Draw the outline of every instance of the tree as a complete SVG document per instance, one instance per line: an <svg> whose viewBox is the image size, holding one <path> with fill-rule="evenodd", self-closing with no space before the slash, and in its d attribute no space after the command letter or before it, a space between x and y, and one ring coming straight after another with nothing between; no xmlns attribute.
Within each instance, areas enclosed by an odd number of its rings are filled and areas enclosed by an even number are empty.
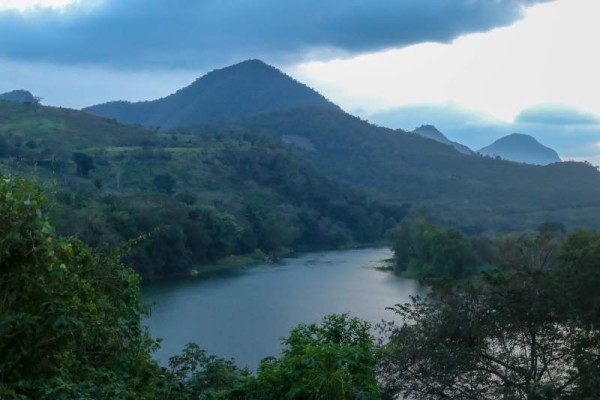
<svg viewBox="0 0 600 400"><path fill-rule="evenodd" d="M387 356L381 365L380 376L387 393L393 396L403 396L413 399L479 400L506 399L548 400L553 399L593 399L599 396L600 331L597 325L587 324L581 319L582 314L569 309L570 302L558 284L558 271L524 269L508 274L487 275L482 286L470 286L465 289L432 294L429 299L414 299L412 303L395 306L395 310L405 321L404 325L392 330Z"/></svg>
<svg viewBox="0 0 600 400"><path fill-rule="evenodd" d="M5 176L0 177L0 355L0 399L46 399L69 398L92 399L125 398L160 398L154 386L159 379L159 368L149 355L155 345L140 324L142 312L138 276L130 269L121 264L119 250L102 255L77 239L57 236L44 214L47 202L36 184L19 177Z"/></svg>
<svg viewBox="0 0 600 400"><path fill-rule="evenodd" d="M94 163L92 157L84 153L78 152L72 153L72 158L76 165L76 171L77 175L84 177L88 177L90 172L94 167Z"/></svg>
<svg viewBox="0 0 600 400"><path fill-rule="evenodd" d="M213 355L209 355L195 343L190 343L185 346L182 353L169 359L169 369L170 379L178 384L173 386L174 392L174 398L181 399L231 399L236 387L243 384L250 376L249 370L238 368L232 360L227 360Z"/></svg>
<svg viewBox="0 0 600 400"><path fill-rule="evenodd" d="M423 280L458 279L468 276L477 262L477 259L472 241L461 232L455 229L439 228L422 219L404 221L397 227L389 231L387 235L394 253L396 270L401 273L407 272L411 275Z"/></svg>
<svg viewBox="0 0 600 400"><path fill-rule="evenodd" d="M256 399L321 399L328 400L379 399L379 393L375 371L377 360L377 353L370 332L370 325L364 321L344 315L331 315L324 318L321 325L313 324L306 325L302 324L292 329L288 338L284 340L284 348L280 359L268 359L262 363L254 385L254 392L261 394Z"/></svg>
<svg viewBox="0 0 600 400"><path fill-rule="evenodd" d="M172 194L176 183L176 179L172 175L168 173L160 174L154 176L154 180L153 181L156 188L162 192L168 194Z"/></svg>

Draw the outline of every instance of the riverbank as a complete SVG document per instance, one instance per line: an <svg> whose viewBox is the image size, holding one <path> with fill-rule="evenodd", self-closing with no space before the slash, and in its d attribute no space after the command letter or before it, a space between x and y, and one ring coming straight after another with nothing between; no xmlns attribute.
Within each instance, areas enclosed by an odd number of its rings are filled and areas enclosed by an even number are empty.
<svg viewBox="0 0 600 400"><path fill-rule="evenodd" d="M384 247L388 247L388 243L384 240L375 242L347 245L335 248L326 247L320 248L305 248L296 250L286 249L281 250L275 254L266 254L259 250L255 250L253 253L244 255L231 255L211 263L194 265L185 273L175 275L171 275L150 280L145 280L142 284L149 284L168 281L194 278L221 272L237 268L269 263L276 264L281 262L286 258L293 258L300 257L305 254L317 252L353 250L364 249L374 249ZM380 269L388 269L386 266Z"/></svg>
<svg viewBox="0 0 600 400"><path fill-rule="evenodd" d="M189 277L194 277L212 273L224 271L229 269L266 263L277 262L278 259L265 255L262 251L258 250L248 255L232 255L212 263L193 266L190 270Z"/></svg>

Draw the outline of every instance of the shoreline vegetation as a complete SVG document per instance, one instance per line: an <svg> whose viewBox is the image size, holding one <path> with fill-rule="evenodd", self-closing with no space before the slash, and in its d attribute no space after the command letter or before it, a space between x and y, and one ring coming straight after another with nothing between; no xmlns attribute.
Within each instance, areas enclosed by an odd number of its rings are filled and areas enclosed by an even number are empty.
<svg viewBox="0 0 600 400"><path fill-rule="evenodd" d="M298 251L287 250L279 252L275 255L268 255L259 250L247 255L231 255L211 263L196 265L192 266L187 273L148 281L142 282L143 285L172 280L177 279L192 279L232 269L255 266L261 264L278 264L284 262L284 258L293 258L309 252L344 250L348 250L383 247L390 247L387 243L380 241L370 243L350 245L340 247L334 247L311 249L305 249ZM373 267L377 269L388 270L393 270L389 265L385 267ZM393 259L384 260L385 263L391 263Z"/></svg>

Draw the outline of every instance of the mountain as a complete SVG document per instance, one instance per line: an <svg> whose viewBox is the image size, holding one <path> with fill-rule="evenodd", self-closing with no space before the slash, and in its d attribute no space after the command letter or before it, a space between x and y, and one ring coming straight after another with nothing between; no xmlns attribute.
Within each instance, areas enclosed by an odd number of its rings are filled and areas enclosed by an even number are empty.
<svg viewBox="0 0 600 400"><path fill-rule="evenodd" d="M453 146L456 150L464 154L471 155L475 153L472 150L466 146L456 142L451 141L433 125L422 125L411 132L413 133L441 143Z"/></svg>
<svg viewBox="0 0 600 400"><path fill-rule="evenodd" d="M16 90L0 94L0 101L5 101L23 103L32 103L37 102L35 98L29 91L23 90Z"/></svg>
<svg viewBox="0 0 600 400"><path fill-rule="evenodd" d="M235 65L213 71L198 79L190 85L164 98L152 101L131 103L122 101L113 102L87 107L84 111L97 115L115 119L120 122L167 129L177 127L198 125L205 122L229 120L245 116L278 110L309 106L337 107L315 91L284 74L277 69L258 60L248 60Z"/></svg>
<svg viewBox="0 0 600 400"><path fill-rule="evenodd" d="M346 113L315 92L262 62L253 60L207 74L192 85L162 100L133 104L131 109L112 103L120 113L119 120L152 126L177 127L172 133L199 137L205 134L207 126L222 132L257 132L274 137L288 146L298 158L309 162L316 171L331 180L364 192L369 198L400 206L405 203L413 204L412 215L428 217L438 223L460 227L470 232L503 231L533 228L545 221L561 221L569 227L581 226L600 227L600 172L585 163L561 163L544 167L461 153L447 143L438 143L444 136L432 127L424 127L415 133L378 127ZM135 107L146 107L144 119L140 119ZM201 125L201 121L212 121L210 125ZM432 141L423 134L439 139ZM190 110L189 118L181 118Z"/></svg>
<svg viewBox="0 0 600 400"><path fill-rule="evenodd" d="M49 185L57 205L50 210L52 222L61 234L78 236L93 245L119 245L128 240L146 236L132 251L128 260L146 280L187 273L191 265L202 265L233 257L247 257L262 253L274 258L291 250L344 247L381 240L385 231L398 223L406 214L407 208L369 199L361 193L325 177L276 138L233 127L203 126L196 133L185 132L170 133L121 124L113 120L74 110L0 101L0 173L20 173L34 177L43 185Z"/></svg>
<svg viewBox="0 0 600 400"><path fill-rule="evenodd" d="M570 227L583 226L600 228L600 173L589 164L570 162L544 166L523 164L482 156L470 156L457 152L451 147L409 132L379 127L339 110L315 107L274 112L247 117L236 122L238 126L280 137L285 143L289 143L298 155L310 161L315 168L330 178L365 191L371 197L398 204L411 203L413 215L423 216L439 223L459 227L470 232L518 230L532 228L546 221L561 221Z"/></svg>
<svg viewBox="0 0 600 400"><path fill-rule="evenodd" d="M518 162L532 164L545 165L562 161L556 151L539 143L534 137L523 134L515 133L501 138L490 145L479 150L479 154L495 157L499 157L503 159Z"/></svg>

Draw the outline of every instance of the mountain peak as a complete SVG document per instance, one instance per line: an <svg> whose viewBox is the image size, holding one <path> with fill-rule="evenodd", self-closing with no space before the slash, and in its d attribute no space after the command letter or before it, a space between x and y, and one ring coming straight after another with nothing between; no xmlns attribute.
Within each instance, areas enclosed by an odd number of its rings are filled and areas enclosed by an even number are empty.
<svg viewBox="0 0 600 400"><path fill-rule="evenodd" d="M556 151L543 145L534 137L526 134L514 133L496 140L494 143L479 150L480 154L496 157L500 157L507 160L512 161L533 164L545 165L562 161Z"/></svg>
<svg viewBox="0 0 600 400"><path fill-rule="evenodd" d="M450 140L433 125L424 124L420 126L413 130L412 132L420 135L443 143L450 144Z"/></svg>
<svg viewBox="0 0 600 400"><path fill-rule="evenodd" d="M466 146L456 142L450 140L441 132L433 125L424 124L420 126L411 132L421 136L441 143L453 146L456 150L464 154L471 155L473 154L473 151Z"/></svg>
<svg viewBox="0 0 600 400"><path fill-rule="evenodd" d="M223 68L214 70L199 78L191 84L164 98L151 101L134 103L112 102L89 107L84 110L97 115L113 118L125 123L146 125L165 129L197 125L208 122L234 120L242 117L264 113L302 107L319 107L338 108L334 104L312 89L288 76L276 68L258 59L251 59Z"/></svg>
<svg viewBox="0 0 600 400"><path fill-rule="evenodd" d="M0 101L5 101L21 103L32 103L37 102L35 98L28 90L19 89L8 92L0 94Z"/></svg>

